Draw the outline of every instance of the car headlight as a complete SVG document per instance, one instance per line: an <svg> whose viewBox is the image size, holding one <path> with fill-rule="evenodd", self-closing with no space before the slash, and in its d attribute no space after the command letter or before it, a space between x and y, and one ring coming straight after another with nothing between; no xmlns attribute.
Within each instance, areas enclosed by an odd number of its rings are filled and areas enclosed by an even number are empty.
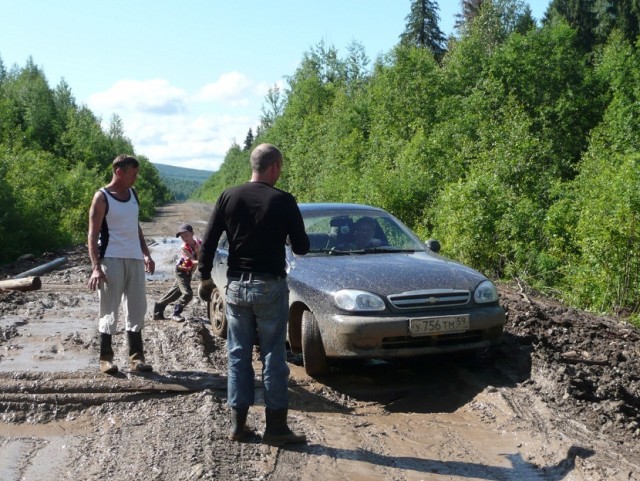
<svg viewBox="0 0 640 481"><path fill-rule="evenodd" d="M479 284L474 293L474 299L476 303L481 304L495 302L498 300L498 294L497 290L495 286L491 281L485 280Z"/></svg>
<svg viewBox="0 0 640 481"><path fill-rule="evenodd" d="M337 306L343 310L352 311L383 311L386 307L384 301L379 296L365 291L353 290L340 290L334 294L334 299Z"/></svg>

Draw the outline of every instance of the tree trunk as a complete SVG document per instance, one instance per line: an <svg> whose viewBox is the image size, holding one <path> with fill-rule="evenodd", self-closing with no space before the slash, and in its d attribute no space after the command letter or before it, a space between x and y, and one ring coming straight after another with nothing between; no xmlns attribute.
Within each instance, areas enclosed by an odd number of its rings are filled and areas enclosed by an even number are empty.
<svg viewBox="0 0 640 481"><path fill-rule="evenodd" d="M25 278L4 280L0 281L0 289L24 291L40 290L41 286L41 281L39 277L27 277Z"/></svg>

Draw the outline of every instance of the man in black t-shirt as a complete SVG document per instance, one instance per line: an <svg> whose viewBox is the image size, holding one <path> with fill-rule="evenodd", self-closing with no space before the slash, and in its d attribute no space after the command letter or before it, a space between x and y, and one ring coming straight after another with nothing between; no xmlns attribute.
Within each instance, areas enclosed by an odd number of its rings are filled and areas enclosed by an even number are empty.
<svg viewBox="0 0 640 481"><path fill-rule="evenodd" d="M264 400L266 409L266 427L263 437L265 443L279 445L306 441L305 436L293 433L287 425L289 368L286 362L286 337L288 313L288 288L286 282L285 243L288 236L294 254L303 255L310 249L301 214L293 195L273 187L281 174L283 155L274 145L260 144L251 153L252 178L248 183L225 190L219 197L209 220L203 240L198 267L201 277L198 292L201 299L210 301L213 284L211 273L216 247L223 232L227 233L229 248L226 296L226 313L228 325L228 403L231 409L232 430L229 439L239 441L245 437L245 425L249 407L254 404L254 371L252 365L252 355L255 336L257 332L263 371Z"/></svg>

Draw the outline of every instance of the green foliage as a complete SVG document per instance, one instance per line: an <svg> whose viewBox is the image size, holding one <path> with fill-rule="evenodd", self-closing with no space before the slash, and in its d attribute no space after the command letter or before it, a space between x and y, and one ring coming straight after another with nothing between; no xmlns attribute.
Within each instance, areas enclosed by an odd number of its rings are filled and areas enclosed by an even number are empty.
<svg viewBox="0 0 640 481"><path fill-rule="evenodd" d="M80 164L70 171L66 169L65 161L43 151L24 150L17 152L2 151L3 180L10 188L7 205L8 213L4 230L11 233L10 238L3 238L3 259L10 259L31 249L41 252L86 239L87 214L97 177Z"/></svg>
<svg viewBox="0 0 640 481"><path fill-rule="evenodd" d="M568 299L573 303L608 312L625 310L637 313L640 307L640 255L638 251L640 208L640 135L639 121L640 115L640 54L618 34L613 36L597 67L596 73L609 87L610 101L600 123L591 133L589 149L583 157L579 174L570 186L574 209L578 214L571 219L576 225L572 230L567 229L569 243L575 253L566 268L566 277L561 280Z"/></svg>
<svg viewBox="0 0 640 481"><path fill-rule="evenodd" d="M589 159L590 163L597 164L598 173L591 169L580 177L577 189L582 200L579 220L576 229L576 242L581 256L570 266L565 283L574 287L566 292L572 302L601 311L613 311L625 308L637 311L640 306L640 253L638 247L640 243L640 154L630 154L621 156Z"/></svg>
<svg viewBox="0 0 640 481"><path fill-rule="evenodd" d="M225 161L221 167L192 194L191 199L196 200L214 203L222 191L231 186L238 185L248 181L251 176L251 171L249 159L250 152L244 151L239 145L233 145L226 154Z"/></svg>
<svg viewBox="0 0 640 481"><path fill-rule="evenodd" d="M85 107L78 107L68 86L63 80L55 90L50 89L43 73L30 58L22 69L16 66L8 73L0 63L0 262L10 261L27 252L36 254L81 242L86 242L89 206L94 192L112 178L111 161L120 153L134 153L132 144L125 136L121 121L115 116L107 133L102 130L99 119ZM139 157L141 168L136 187L140 194L142 218L150 219L157 205L172 199L156 170L145 158Z"/></svg>
<svg viewBox="0 0 640 481"><path fill-rule="evenodd" d="M573 177L575 164L586 147L586 140L589 132L598 122L604 108L598 86L588 73L586 62L583 57L576 55L575 34L566 24L558 23L553 26L531 31L526 35L512 34L490 59L487 75L500 84L505 95L513 96L526 110L533 120L531 130L551 142L554 158L558 159L558 174L564 177Z"/></svg>

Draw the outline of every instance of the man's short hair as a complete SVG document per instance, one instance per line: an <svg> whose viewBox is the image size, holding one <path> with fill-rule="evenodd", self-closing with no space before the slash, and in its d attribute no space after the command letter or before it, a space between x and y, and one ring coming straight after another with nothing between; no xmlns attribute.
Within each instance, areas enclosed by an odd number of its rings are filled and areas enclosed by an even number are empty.
<svg viewBox="0 0 640 481"><path fill-rule="evenodd" d="M134 157L126 154L122 154L117 156L112 163L112 166L114 173L118 168L125 169L129 167L139 168L139 161Z"/></svg>
<svg viewBox="0 0 640 481"><path fill-rule="evenodd" d="M260 173L264 172L271 165L278 162L282 162L283 158L282 153L274 145L268 144L259 144L252 152L250 158L251 166L253 172Z"/></svg>

